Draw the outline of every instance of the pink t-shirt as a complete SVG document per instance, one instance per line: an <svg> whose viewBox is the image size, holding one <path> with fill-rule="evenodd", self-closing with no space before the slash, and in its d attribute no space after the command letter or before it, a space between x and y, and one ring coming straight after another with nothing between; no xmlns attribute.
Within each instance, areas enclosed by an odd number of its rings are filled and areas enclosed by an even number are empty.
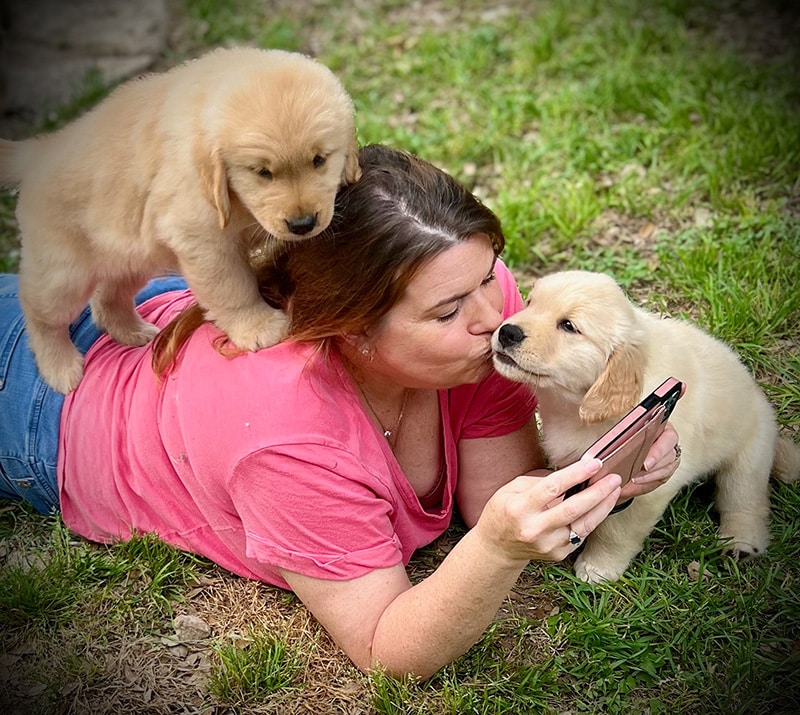
<svg viewBox="0 0 800 715"><path fill-rule="evenodd" d="M431 509L423 509L385 440L363 409L355 388L335 355L323 360L307 345L287 342L266 350L226 358L212 344L220 332L206 324L190 338L170 376L159 386L150 367L151 349L119 346L104 335L86 355L86 373L78 389L66 398L62 415L58 464L62 517L69 528L90 540L105 542L129 538L130 534L155 532L166 542L208 558L236 574L288 588L277 569L284 568L322 579L350 580L374 569L407 563L414 551L442 534L451 520L458 468L456 444L462 439L497 436L513 432L529 421L536 403L527 388L493 373L479 384L439 391L447 475L442 503ZM139 307L144 318L162 326L194 300L188 290L157 295ZM498 262L497 277L504 294L506 316L522 308L522 302L511 274Z"/></svg>

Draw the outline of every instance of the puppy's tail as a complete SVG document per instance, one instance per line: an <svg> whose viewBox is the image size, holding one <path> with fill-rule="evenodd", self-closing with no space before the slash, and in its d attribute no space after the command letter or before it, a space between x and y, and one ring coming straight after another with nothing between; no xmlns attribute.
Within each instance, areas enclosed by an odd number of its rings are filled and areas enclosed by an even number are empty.
<svg viewBox="0 0 800 715"><path fill-rule="evenodd" d="M783 483L789 484L797 481L800 476L800 447L790 439L785 437L779 436L776 441L776 446L772 472L773 476Z"/></svg>
<svg viewBox="0 0 800 715"><path fill-rule="evenodd" d="M0 185L5 186L10 186L19 184L22 180L22 167L23 161L21 148L25 142L16 142L3 139L0 139Z"/></svg>

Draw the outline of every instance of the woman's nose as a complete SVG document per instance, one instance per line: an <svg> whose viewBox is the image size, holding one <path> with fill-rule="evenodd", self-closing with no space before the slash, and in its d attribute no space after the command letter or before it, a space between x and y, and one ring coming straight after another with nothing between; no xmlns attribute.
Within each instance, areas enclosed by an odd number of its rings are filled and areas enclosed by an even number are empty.
<svg viewBox="0 0 800 715"><path fill-rule="evenodd" d="M480 295L476 303L475 313L474 318L471 324L471 331L475 334L492 333L503 323L502 308L503 303L502 296L498 289L498 297L491 294Z"/></svg>

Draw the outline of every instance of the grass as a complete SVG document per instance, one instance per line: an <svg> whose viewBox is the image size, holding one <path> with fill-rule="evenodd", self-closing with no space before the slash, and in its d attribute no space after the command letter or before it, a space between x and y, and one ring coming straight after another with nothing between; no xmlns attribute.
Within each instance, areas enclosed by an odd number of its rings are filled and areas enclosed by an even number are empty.
<svg viewBox="0 0 800 715"><path fill-rule="evenodd" d="M7 509L0 515L0 541L4 548L4 566L0 586L0 609L3 625L13 628L45 628L58 627L75 616L77 607L85 606L86 599L92 594L112 608L109 613L118 608L127 610L145 602L148 609L159 615L172 613L172 603L193 579L193 556L177 552L151 535L143 535L112 547L100 547L75 539L57 517L42 517L26 507Z"/></svg>
<svg viewBox="0 0 800 715"><path fill-rule="evenodd" d="M356 101L360 142L387 142L416 152L457 175L501 216L509 242L505 256L523 287L535 275L571 266L610 272L651 309L692 319L734 347L765 389L787 434L800 435L800 172L800 89L795 80L800 59L790 41L792 17L775 15L785 5L715 0L488 2L447 0L412 5L394 0L278 4L268 12L257 0L185 0L187 39L162 59L166 66L209 46L242 42L314 53L338 73ZM800 710L796 673L800 662L800 491L778 484L773 489L772 543L766 557L740 565L722 556L716 541L716 517L708 488L700 487L677 498L621 582L593 587L574 580L570 564L529 566L481 642L425 683L363 674L353 668L292 595L228 575L205 561L172 551L147 536L113 548L77 542L59 523L15 506L0 510L0 653L0 702L15 689L32 712L70 706L69 712L209 712L226 707L237 713L347 712L456 714L551 713L786 714ZM15 270L18 260L12 193L0 196L0 269ZM424 578L463 531L457 523L443 539L418 553L411 565L413 578ZM191 613L211 625L211 636L195 643L176 640L173 617ZM86 94L56 118L66 122L107 90L88 80Z"/></svg>
<svg viewBox="0 0 800 715"><path fill-rule="evenodd" d="M300 665L296 654L285 641L270 635L256 634L245 642L246 649L236 644L226 644L218 647L219 665L209 681L209 691L223 703L235 707L246 706L249 701L270 699L276 693L292 688L300 670Z"/></svg>

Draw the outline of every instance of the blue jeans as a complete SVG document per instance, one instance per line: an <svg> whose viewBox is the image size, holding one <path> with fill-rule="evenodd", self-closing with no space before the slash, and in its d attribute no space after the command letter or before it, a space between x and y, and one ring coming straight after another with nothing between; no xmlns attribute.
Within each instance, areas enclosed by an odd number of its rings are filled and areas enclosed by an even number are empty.
<svg viewBox="0 0 800 715"><path fill-rule="evenodd" d="M0 277L0 498L28 501L37 511L47 514L59 510L56 464L61 410L65 398L46 384L39 374L31 351L18 296L17 275L3 273ZM88 305L70 328L71 340L84 355L102 333L93 323ZM151 281L136 297L137 305L158 293L187 288L184 279L176 275Z"/></svg>

